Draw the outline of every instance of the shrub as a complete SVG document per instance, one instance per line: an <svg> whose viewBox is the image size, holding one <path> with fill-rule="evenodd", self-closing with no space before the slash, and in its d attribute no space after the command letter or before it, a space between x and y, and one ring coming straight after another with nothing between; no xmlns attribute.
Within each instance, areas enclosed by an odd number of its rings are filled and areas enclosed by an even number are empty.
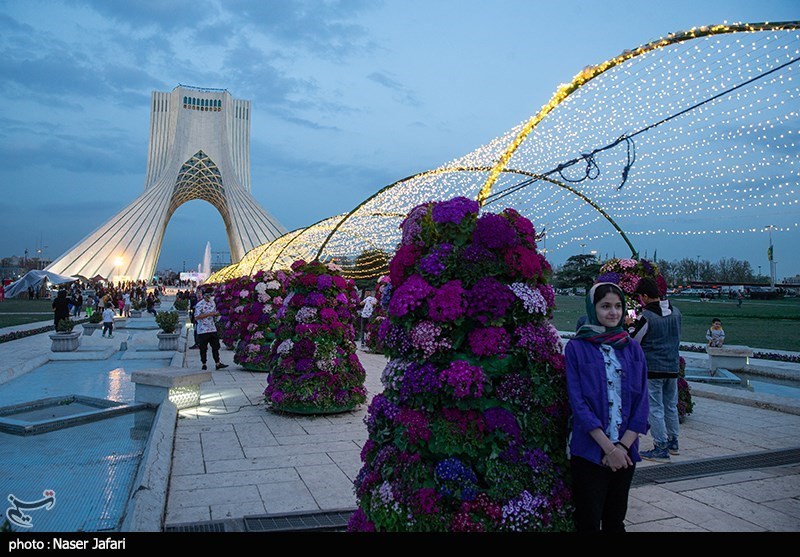
<svg viewBox="0 0 800 557"><path fill-rule="evenodd" d="M183 298L180 298L176 299L173 305L174 309L178 311L184 311L188 310L189 305L189 301Z"/></svg>
<svg viewBox="0 0 800 557"><path fill-rule="evenodd" d="M173 333L177 328L179 321L179 316L177 311L164 311L158 313L155 318L156 322L164 333Z"/></svg>
<svg viewBox="0 0 800 557"><path fill-rule="evenodd" d="M68 318L64 318L59 321L57 326L56 331L60 333L68 333L73 331L75 324L75 322Z"/></svg>
<svg viewBox="0 0 800 557"><path fill-rule="evenodd" d="M89 323L96 324L98 324L102 322L102 313L98 312L94 312L89 318Z"/></svg>

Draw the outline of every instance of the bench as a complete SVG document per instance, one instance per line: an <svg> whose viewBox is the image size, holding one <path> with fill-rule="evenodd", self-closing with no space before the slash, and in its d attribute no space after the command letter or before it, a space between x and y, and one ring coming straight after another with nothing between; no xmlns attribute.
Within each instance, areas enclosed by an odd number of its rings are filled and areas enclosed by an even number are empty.
<svg viewBox="0 0 800 557"><path fill-rule="evenodd" d="M753 351L750 347L738 345L730 345L719 347L706 347L706 351L709 357L709 368L712 374L719 368L726 369L730 371L744 371L749 363L749 358L753 356Z"/></svg>
<svg viewBox="0 0 800 557"><path fill-rule="evenodd" d="M200 401L200 384L212 380L212 373L208 371L201 371L178 368L156 368L136 371L132 373L131 380L135 385L135 401L142 403L160 404L166 400L174 403L179 410L199 405Z"/></svg>

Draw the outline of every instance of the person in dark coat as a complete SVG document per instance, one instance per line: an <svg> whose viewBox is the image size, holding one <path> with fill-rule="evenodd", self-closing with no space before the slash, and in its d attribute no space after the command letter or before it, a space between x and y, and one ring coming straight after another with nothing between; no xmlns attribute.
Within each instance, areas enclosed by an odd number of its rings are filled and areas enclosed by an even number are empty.
<svg viewBox="0 0 800 557"><path fill-rule="evenodd" d="M52 303L52 307L54 311L54 325L57 327L60 320L69 318L69 301L66 290L59 290L58 295Z"/></svg>

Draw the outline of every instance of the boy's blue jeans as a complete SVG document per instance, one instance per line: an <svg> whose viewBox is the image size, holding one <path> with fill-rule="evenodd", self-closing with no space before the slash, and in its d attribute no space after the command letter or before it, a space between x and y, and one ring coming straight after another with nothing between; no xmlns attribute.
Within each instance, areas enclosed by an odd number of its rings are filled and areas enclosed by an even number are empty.
<svg viewBox="0 0 800 557"><path fill-rule="evenodd" d="M648 379L650 432L657 447L663 447L667 445L669 439L677 439L679 432L679 419L677 407L678 395L677 378L669 378L667 379Z"/></svg>

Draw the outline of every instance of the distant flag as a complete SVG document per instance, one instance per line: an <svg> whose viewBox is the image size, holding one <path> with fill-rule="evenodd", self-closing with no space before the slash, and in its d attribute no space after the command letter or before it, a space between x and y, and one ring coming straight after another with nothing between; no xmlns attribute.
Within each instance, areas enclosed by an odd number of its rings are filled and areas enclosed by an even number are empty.
<svg viewBox="0 0 800 557"><path fill-rule="evenodd" d="M657 262L657 249L655 249L653 255L653 261L656 262Z"/></svg>
<svg viewBox="0 0 800 557"><path fill-rule="evenodd" d="M773 261L773 246L771 243L768 249L768 261Z"/></svg>

